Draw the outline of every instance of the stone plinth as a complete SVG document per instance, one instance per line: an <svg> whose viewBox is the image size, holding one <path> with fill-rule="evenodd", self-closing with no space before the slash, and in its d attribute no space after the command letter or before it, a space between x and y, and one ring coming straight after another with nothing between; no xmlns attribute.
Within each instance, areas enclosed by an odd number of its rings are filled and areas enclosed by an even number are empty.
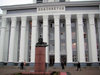
<svg viewBox="0 0 100 75"><path fill-rule="evenodd" d="M35 56L35 72L45 72L45 47L36 47Z"/></svg>
<svg viewBox="0 0 100 75"><path fill-rule="evenodd" d="M36 72L22 72L22 75L50 75L50 72L45 72L45 66L46 68L45 63L45 48L47 45L48 44L44 43L42 38L39 38L39 42L36 44L35 55L35 67L34 71Z"/></svg>
<svg viewBox="0 0 100 75"><path fill-rule="evenodd" d="M50 72L22 72L22 75L50 75Z"/></svg>

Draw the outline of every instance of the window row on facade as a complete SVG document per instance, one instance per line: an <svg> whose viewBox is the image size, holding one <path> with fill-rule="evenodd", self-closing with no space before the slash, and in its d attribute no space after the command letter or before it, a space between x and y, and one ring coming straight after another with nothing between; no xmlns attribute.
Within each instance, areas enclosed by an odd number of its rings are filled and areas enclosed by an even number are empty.
<svg viewBox="0 0 100 75"><path fill-rule="evenodd" d="M51 2L64 2L69 0L36 0L36 3L40 3Z"/></svg>

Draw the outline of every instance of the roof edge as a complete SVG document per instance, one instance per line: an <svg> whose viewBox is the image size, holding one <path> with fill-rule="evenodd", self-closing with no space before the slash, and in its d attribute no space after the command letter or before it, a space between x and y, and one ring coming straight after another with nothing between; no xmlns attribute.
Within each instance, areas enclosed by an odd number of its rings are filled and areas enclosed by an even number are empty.
<svg viewBox="0 0 100 75"><path fill-rule="evenodd" d="M0 6L1 9L4 10L10 10L23 9L33 8L45 6L55 6L59 5L72 6L84 6L88 5L86 6L95 5L100 5L100 1L74 1L70 2L53 2L49 3L51 2L45 3L36 3L28 4L14 5Z"/></svg>

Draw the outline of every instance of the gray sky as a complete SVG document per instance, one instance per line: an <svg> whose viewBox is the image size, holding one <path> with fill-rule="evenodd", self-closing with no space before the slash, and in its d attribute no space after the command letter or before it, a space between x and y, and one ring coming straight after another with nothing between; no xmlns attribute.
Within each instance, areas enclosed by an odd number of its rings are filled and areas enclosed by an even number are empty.
<svg viewBox="0 0 100 75"><path fill-rule="evenodd" d="M12 5L19 4L23 4L32 3L34 1L32 0L0 0L0 6L5 5Z"/></svg>
<svg viewBox="0 0 100 75"><path fill-rule="evenodd" d="M0 6L9 5L14 5L21 4L25 4L32 3L34 1L32 0L0 0ZM100 1L100 0L69 0L72 1ZM0 12L1 13L2 13L1 9Z"/></svg>
<svg viewBox="0 0 100 75"><path fill-rule="evenodd" d="M25 4L32 3L34 1L32 0L0 0L0 6L6 5L10 5L21 4ZM99 1L97 0L69 0L72 1Z"/></svg>

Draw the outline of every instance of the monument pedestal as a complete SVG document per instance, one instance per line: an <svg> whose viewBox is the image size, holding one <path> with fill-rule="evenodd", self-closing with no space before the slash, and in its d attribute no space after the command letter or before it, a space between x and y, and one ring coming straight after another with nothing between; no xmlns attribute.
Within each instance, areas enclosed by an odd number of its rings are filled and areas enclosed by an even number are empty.
<svg viewBox="0 0 100 75"><path fill-rule="evenodd" d="M35 72L45 72L45 47L36 47L35 58Z"/></svg>
<svg viewBox="0 0 100 75"><path fill-rule="evenodd" d="M23 72L22 75L50 75L50 72L45 72L45 68L46 70L45 65L45 47L36 47L35 54L35 70L34 71L36 72Z"/></svg>
<svg viewBox="0 0 100 75"><path fill-rule="evenodd" d="M23 72L22 75L50 75L50 72Z"/></svg>
<svg viewBox="0 0 100 75"><path fill-rule="evenodd" d="M34 71L36 72L23 72L22 75L50 75L50 72L45 72L45 66L46 68L45 61L45 48L47 45L48 44L42 41L44 40L40 37L38 40L38 43L36 43L35 56L35 70Z"/></svg>

